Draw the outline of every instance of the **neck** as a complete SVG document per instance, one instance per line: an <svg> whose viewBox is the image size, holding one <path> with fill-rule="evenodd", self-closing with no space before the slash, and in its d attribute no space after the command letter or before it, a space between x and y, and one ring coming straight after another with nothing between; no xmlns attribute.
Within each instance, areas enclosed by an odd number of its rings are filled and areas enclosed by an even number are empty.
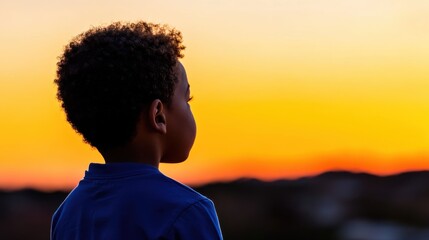
<svg viewBox="0 0 429 240"><path fill-rule="evenodd" d="M109 150L108 151L100 152L104 159L106 163L134 162L139 163L143 163L151 165L157 168L159 167L160 160L160 156L156 153L159 151L145 151L143 150L154 149L147 146L134 147L133 144L128 144L128 145Z"/></svg>

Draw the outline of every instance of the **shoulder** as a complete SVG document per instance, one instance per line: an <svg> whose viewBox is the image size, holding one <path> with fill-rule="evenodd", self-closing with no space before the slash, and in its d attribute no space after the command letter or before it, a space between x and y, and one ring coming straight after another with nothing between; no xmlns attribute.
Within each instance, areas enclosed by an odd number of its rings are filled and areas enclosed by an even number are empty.
<svg viewBox="0 0 429 240"><path fill-rule="evenodd" d="M189 205L187 208L183 209L173 222L168 232L168 236L180 239L199 239L203 240L208 239L222 239L222 236L219 222L213 202L206 198Z"/></svg>
<svg viewBox="0 0 429 240"><path fill-rule="evenodd" d="M177 193L181 193L179 194L184 197L188 197L192 198L195 202L203 200L208 200L208 198L196 191L190 187L177 181L166 176L163 177L165 177L164 182L165 180L165 185L168 186L168 189L173 190Z"/></svg>
<svg viewBox="0 0 429 240"><path fill-rule="evenodd" d="M189 187L181 183L166 176L159 172L159 174L153 175L149 178L136 178L129 182L129 185L123 186L127 189L125 190L131 194L125 194L133 198L140 197L146 199L152 199L156 201L165 202L169 204L173 204L177 207L181 206L186 207L196 202L203 200L208 200L208 198Z"/></svg>
<svg viewBox="0 0 429 240"><path fill-rule="evenodd" d="M162 197L156 197L163 200L162 208L169 208L168 215L170 216L168 222L169 227L166 228L167 239L198 239L202 240L215 239L222 239L222 235L218 218L215 208L214 203L208 198L189 187L164 175L158 193L155 194Z"/></svg>
<svg viewBox="0 0 429 240"><path fill-rule="evenodd" d="M211 239L222 239L219 222L213 202L208 198L187 186L166 176L162 175L162 178L154 182L150 188L152 188L151 197L152 201L150 210L146 209L145 212L151 212L150 216L159 216L165 227L162 234L168 239L198 239L202 240Z"/></svg>
<svg viewBox="0 0 429 240"><path fill-rule="evenodd" d="M171 220L175 219L178 215L191 206L200 202L212 202L208 198L189 187L160 173L147 178L141 178L137 177L131 180L126 184L121 184L118 194L114 194L115 198L118 198L118 204L124 205L124 207L130 210L135 209L139 212L143 212L155 214L161 217L164 214Z"/></svg>

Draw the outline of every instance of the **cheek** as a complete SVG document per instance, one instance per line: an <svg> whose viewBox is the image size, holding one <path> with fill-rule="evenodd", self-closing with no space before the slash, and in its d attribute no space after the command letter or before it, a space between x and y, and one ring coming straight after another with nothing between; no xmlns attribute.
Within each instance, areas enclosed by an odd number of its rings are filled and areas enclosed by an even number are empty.
<svg viewBox="0 0 429 240"><path fill-rule="evenodd" d="M192 140L192 143L195 139L196 135L196 123L193 115L191 110L190 109L188 105L187 123L188 121L189 126L188 128L189 132L189 136Z"/></svg>
<svg viewBox="0 0 429 240"><path fill-rule="evenodd" d="M176 113L175 129L173 130L175 131L177 135L176 135L180 140L181 144L180 145L186 149L189 150L192 146L196 136L196 123L192 112L189 105L185 102L184 104L180 106L181 107L176 109L180 110Z"/></svg>
<svg viewBox="0 0 429 240"><path fill-rule="evenodd" d="M188 105L184 107L186 108L182 108L179 114L176 115L176 119L173 134L174 137L170 139L172 146L171 150L174 152L170 152L169 156L173 159L167 161L174 162L181 162L186 160L191 150L195 140L196 134L196 123L194 119L193 115Z"/></svg>

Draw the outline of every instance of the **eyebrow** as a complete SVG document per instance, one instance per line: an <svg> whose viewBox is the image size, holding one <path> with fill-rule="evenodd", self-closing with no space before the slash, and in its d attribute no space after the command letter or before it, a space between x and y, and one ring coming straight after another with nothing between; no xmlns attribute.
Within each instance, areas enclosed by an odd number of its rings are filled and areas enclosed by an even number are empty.
<svg viewBox="0 0 429 240"><path fill-rule="evenodd" d="M186 93L187 95L190 91L190 87L189 83L187 87Z"/></svg>

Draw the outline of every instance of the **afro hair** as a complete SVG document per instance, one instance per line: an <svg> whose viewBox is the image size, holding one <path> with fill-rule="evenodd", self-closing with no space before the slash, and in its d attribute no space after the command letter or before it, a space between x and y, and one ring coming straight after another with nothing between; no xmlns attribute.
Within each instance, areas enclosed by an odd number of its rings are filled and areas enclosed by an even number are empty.
<svg viewBox="0 0 429 240"><path fill-rule="evenodd" d="M100 151L104 151L127 144L136 135L136 127L141 111L154 100L158 99L168 105L171 101L177 79L175 72L175 67L179 58L183 57L181 52L185 48L182 44L182 37L180 32L167 26L143 22L131 23L116 22L105 27L95 27L77 36L66 46L63 55L59 58L56 81L58 88L57 96L66 114L67 120L75 130L82 135L85 141Z"/></svg>

